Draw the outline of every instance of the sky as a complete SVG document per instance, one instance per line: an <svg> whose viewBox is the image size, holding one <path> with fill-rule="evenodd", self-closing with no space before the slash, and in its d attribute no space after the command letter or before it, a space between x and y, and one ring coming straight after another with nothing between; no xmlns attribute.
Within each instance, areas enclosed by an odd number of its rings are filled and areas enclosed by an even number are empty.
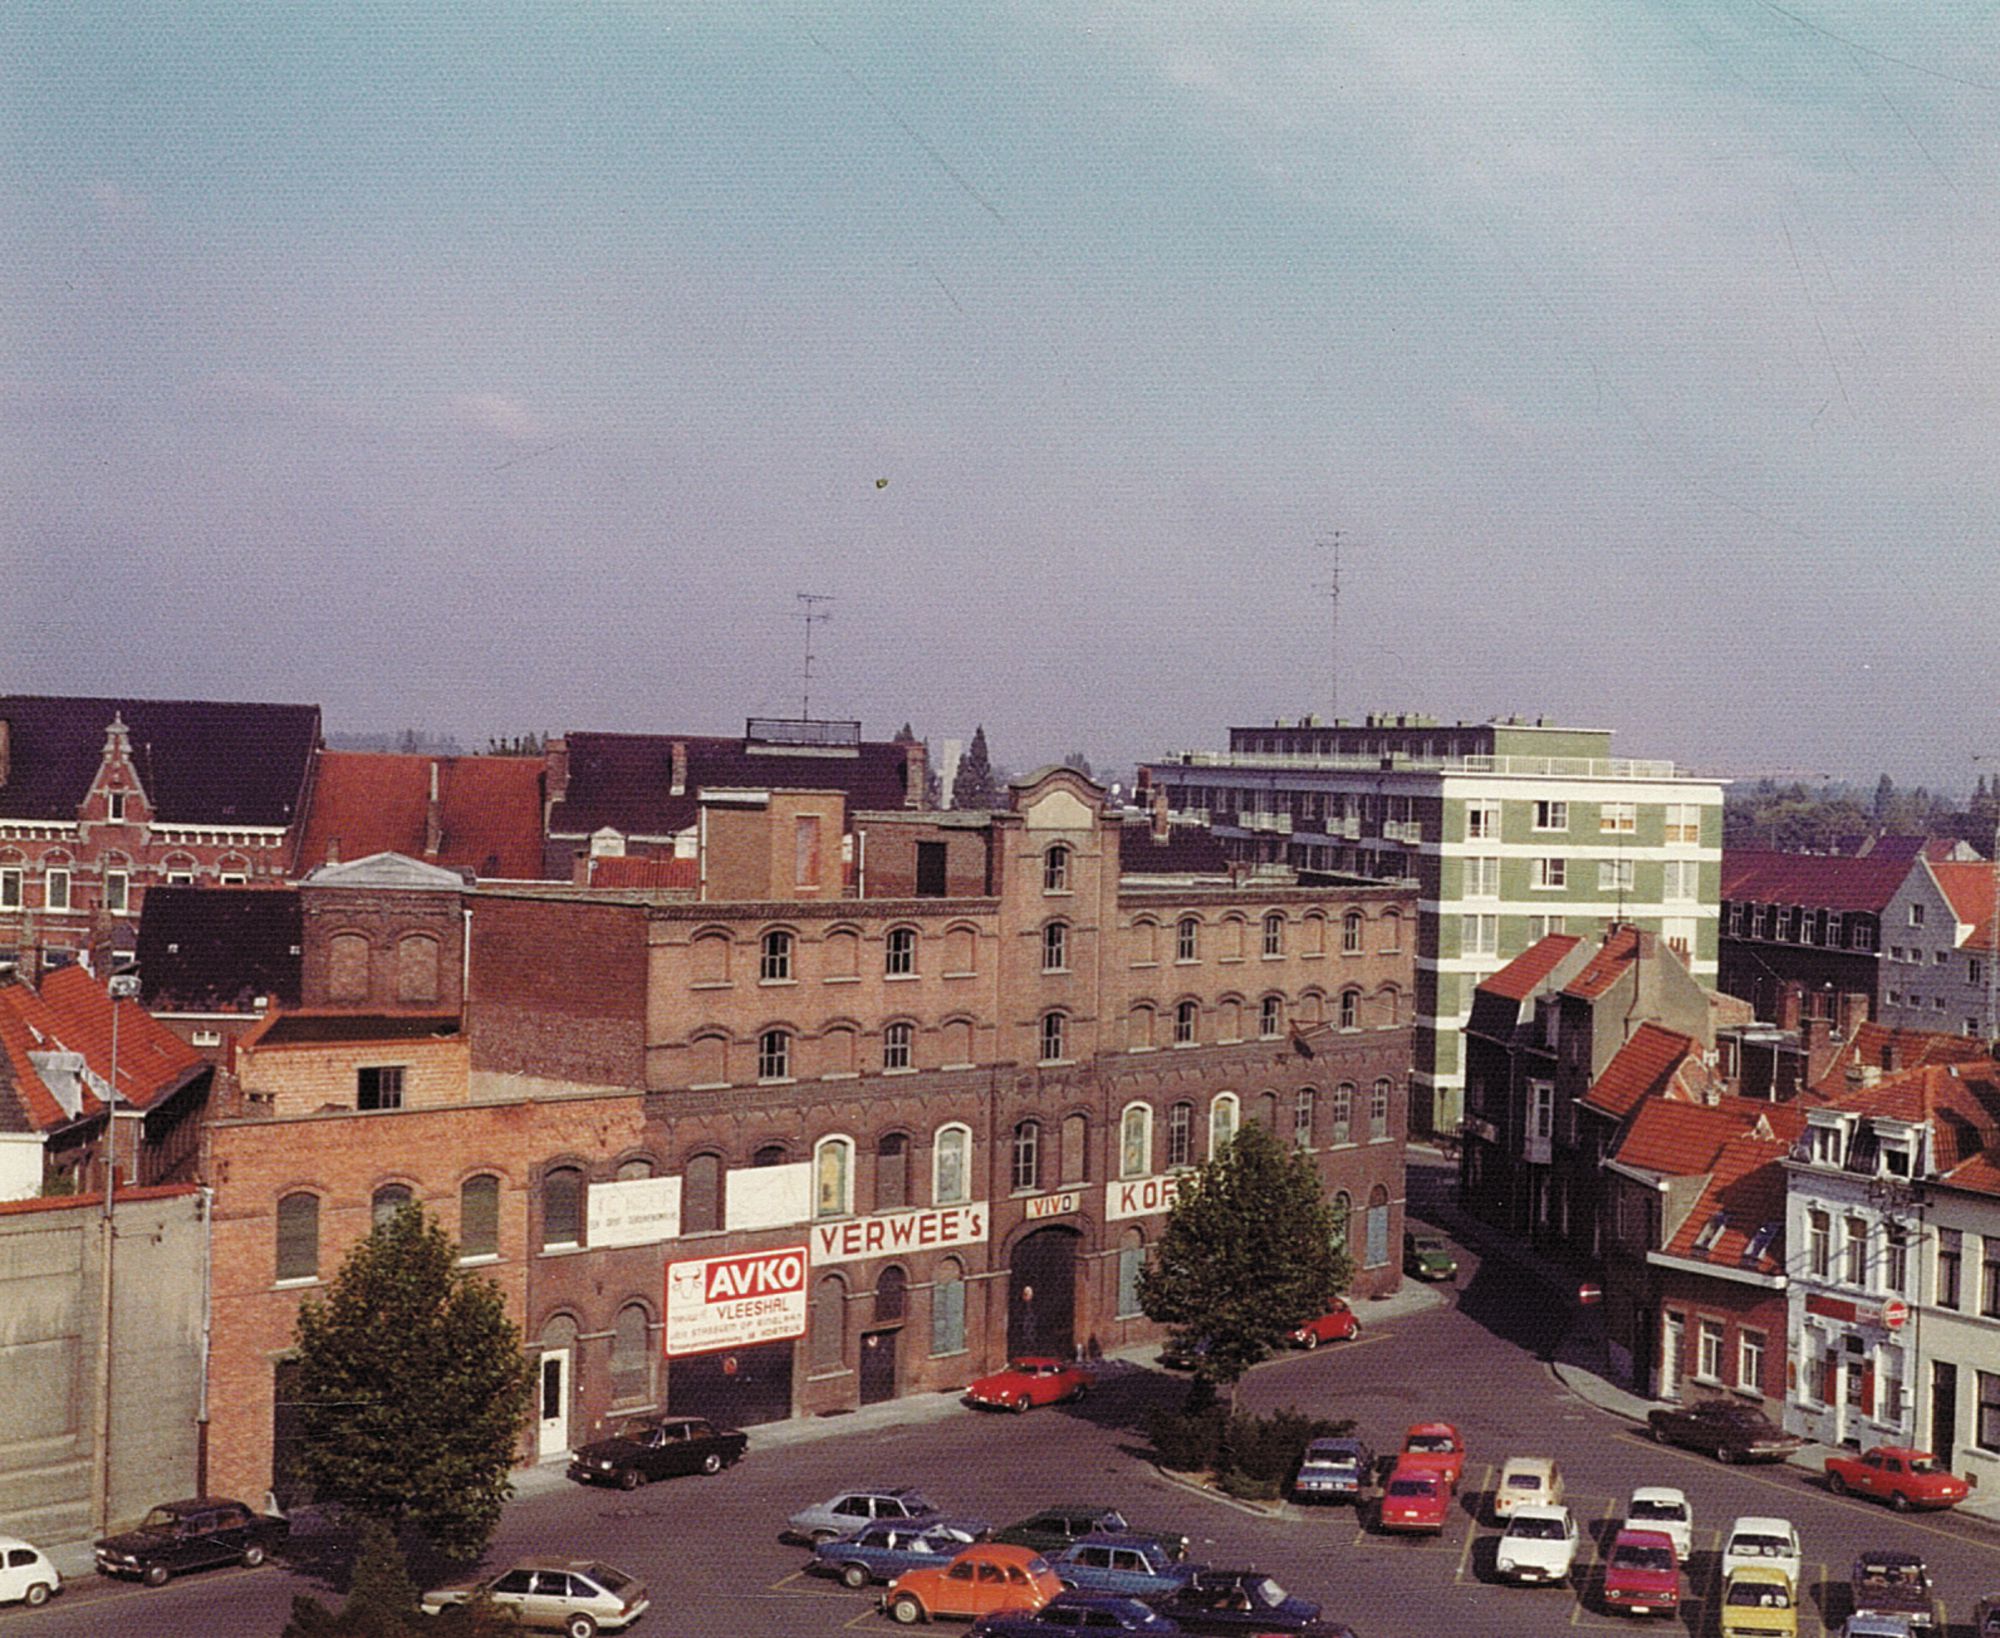
<svg viewBox="0 0 2000 1638"><path fill-rule="evenodd" d="M1314 0L1283 4L587 3L223 5L15 0L0 23L0 690L319 702L330 730L426 728L463 739L569 729L732 733L750 715L858 716L873 739L909 720L935 744L984 724L995 760L1019 771L1080 748L1105 774L1278 717L1417 710L1450 721L1513 713L1617 730L1615 749L1719 772L1971 787L1990 736L2000 621L2000 7L1849 0ZM800 592L826 596L807 690Z"/></svg>

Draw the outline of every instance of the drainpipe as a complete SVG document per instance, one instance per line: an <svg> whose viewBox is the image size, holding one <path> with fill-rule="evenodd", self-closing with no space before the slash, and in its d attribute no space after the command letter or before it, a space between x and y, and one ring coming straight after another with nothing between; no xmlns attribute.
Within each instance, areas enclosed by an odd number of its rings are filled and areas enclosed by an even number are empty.
<svg viewBox="0 0 2000 1638"><path fill-rule="evenodd" d="M196 1495L208 1495L209 1431L209 1394L212 1339L212 1278L214 1189L205 1185L200 1190L201 1210L204 1232L200 1356L198 1387L196 1469Z"/></svg>

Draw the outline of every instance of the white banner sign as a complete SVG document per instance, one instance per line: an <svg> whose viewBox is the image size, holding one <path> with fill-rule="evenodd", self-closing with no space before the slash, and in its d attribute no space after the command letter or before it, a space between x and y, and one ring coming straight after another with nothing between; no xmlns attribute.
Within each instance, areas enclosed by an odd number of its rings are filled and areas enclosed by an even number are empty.
<svg viewBox="0 0 2000 1638"><path fill-rule="evenodd" d="M810 1162L794 1162L773 1166L730 1169L725 1194L725 1227L732 1231L787 1227L810 1219L812 1168Z"/></svg>
<svg viewBox="0 0 2000 1638"><path fill-rule="evenodd" d="M586 1205L586 1243L593 1248L650 1244L680 1236L680 1177L652 1177L610 1182L592 1182L588 1187Z"/></svg>
<svg viewBox="0 0 2000 1638"><path fill-rule="evenodd" d="M1109 1183L1106 1187L1105 1219L1112 1221L1164 1213L1171 1209L1178 1193L1180 1174L1164 1175Z"/></svg>
<svg viewBox="0 0 2000 1638"><path fill-rule="evenodd" d="M671 1263L667 1266L665 1351L670 1355L697 1354L803 1336L807 1319L807 1252L803 1245L765 1251Z"/></svg>
<svg viewBox="0 0 2000 1638"><path fill-rule="evenodd" d="M890 1213L813 1225L811 1232L811 1261L817 1266L907 1252L967 1246L985 1242L988 1236L988 1208L984 1202L959 1206Z"/></svg>

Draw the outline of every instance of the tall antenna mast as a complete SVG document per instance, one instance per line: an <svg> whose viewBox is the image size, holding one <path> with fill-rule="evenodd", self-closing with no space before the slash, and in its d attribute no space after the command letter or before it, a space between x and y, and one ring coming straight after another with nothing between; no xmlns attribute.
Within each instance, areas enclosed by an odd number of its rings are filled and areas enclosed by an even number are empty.
<svg viewBox="0 0 2000 1638"><path fill-rule="evenodd" d="M1328 607L1329 721L1337 721L1339 714L1339 613L1342 530L1336 529L1317 543L1329 560L1329 576L1324 592Z"/></svg>
<svg viewBox="0 0 2000 1638"><path fill-rule="evenodd" d="M810 720L810 696L813 673L813 625L831 620L831 612L822 612L818 606L835 600L831 594L812 594L800 592L794 595L803 606L801 617L806 631L802 672L801 720Z"/></svg>

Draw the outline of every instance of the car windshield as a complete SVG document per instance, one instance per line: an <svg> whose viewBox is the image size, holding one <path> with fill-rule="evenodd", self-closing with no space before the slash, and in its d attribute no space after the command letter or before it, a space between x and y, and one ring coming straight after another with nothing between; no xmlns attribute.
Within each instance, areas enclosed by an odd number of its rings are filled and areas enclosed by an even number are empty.
<svg viewBox="0 0 2000 1638"><path fill-rule="evenodd" d="M1625 1545L1615 1548L1612 1560L1613 1568L1652 1572L1668 1572L1675 1568L1671 1548L1651 1546Z"/></svg>
<svg viewBox="0 0 2000 1638"><path fill-rule="evenodd" d="M1353 1453L1329 1452L1308 1452L1304 1465L1308 1467L1346 1468L1355 1465L1356 1458Z"/></svg>
<svg viewBox="0 0 2000 1638"><path fill-rule="evenodd" d="M1263 1577L1244 1583L1244 1589L1254 1601L1268 1608L1275 1608L1283 1604L1288 1596L1285 1589L1271 1577Z"/></svg>
<svg viewBox="0 0 2000 1638"><path fill-rule="evenodd" d="M1427 1454L1437 1453L1444 1454L1452 1453L1455 1447L1451 1436L1443 1434L1414 1434L1409 1437L1406 1448L1412 1453Z"/></svg>
<svg viewBox="0 0 2000 1638"><path fill-rule="evenodd" d="M1915 1566L1869 1564L1861 1567L1857 1574L1857 1582L1863 1589L1874 1590L1917 1588L1921 1583L1922 1571Z"/></svg>
<svg viewBox="0 0 2000 1638"><path fill-rule="evenodd" d="M178 1527L179 1515L170 1508L162 1506L151 1510L141 1522L140 1529L147 1531L169 1531Z"/></svg>
<svg viewBox="0 0 2000 1638"><path fill-rule="evenodd" d="M1389 1495L1396 1496L1424 1497L1434 1494L1436 1489L1436 1482L1427 1478L1407 1477L1392 1480L1389 1489Z"/></svg>
<svg viewBox="0 0 2000 1638"><path fill-rule="evenodd" d="M1633 1500L1629 1516L1634 1519L1654 1521L1679 1521L1687 1518L1687 1507L1682 1503L1641 1498Z"/></svg>
<svg viewBox="0 0 2000 1638"><path fill-rule="evenodd" d="M1728 1550L1732 1555L1740 1557L1780 1557L1789 1556L1790 1544L1785 1538L1760 1534L1743 1534L1732 1538Z"/></svg>
<svg viewBox="0 0 2000 1638"><path fill-rule="evenodd" d="M1506 1533L1515 1539L1558 1540L1563 1539L1564 1532L1560 1521L1552 1518L1517 1516L1510 1524Z"/></svg>
<svg viewBox="0 0 2000 1638"><path fill-rule="evenodd" d="M642 1419L633 1419L625 1422L617 1431L616 1437L632 1442L647 1443L652 1442L656 1432L655 1425Z"/></svg>
<svg viewBox="0 0 2000 1638"><path fill-rule="evenodd" d="M1782 1584L1733 1582L1727 1589L1725 1603L1732 1607L1772 1608L1777 1609L1790 1608L1791 1602L1787 1588Z"/></svg>
<svg viewBox="0 0 2000 1638"><path fill-rule="evenodd" d="M588 1567L587 1574L601 1586L614 1595L619 1595L626 1588L632 1585L632 1578L609 1566L601 1563L593 1563Z"/></svg>
<svg viewBox="0 0 2000 1638"><path fill-rule="evenodd" d="M1506 1482L1509 1489L1538 1490L1543 1487L1543 1481L1540 1474L1532 1472L1518 1472L1508 1475Z"/></svg>

